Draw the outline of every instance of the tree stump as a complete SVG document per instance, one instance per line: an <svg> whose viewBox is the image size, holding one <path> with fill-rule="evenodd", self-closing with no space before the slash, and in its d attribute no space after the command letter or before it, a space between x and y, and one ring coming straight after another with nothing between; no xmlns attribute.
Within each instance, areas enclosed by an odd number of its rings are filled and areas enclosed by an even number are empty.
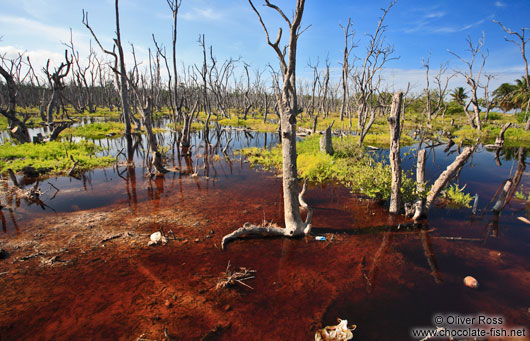
<svg viewBox="0 0 530 341"><path fill-rule="evenodd" d="M327 154L332 155L333 155L334 152L332 142L331 126L324 131L324 135L320 137L320 151Z"/></svg>

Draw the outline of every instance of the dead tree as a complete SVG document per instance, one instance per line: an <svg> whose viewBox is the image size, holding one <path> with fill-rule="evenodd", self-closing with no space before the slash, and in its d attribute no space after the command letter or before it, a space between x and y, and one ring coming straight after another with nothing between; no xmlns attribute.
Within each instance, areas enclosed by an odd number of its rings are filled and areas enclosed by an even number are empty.
<svg viewBox="0 0 530 341"><path fill-rule="evenodd" d="M172 77L169 65L166 54L166 50L160 46L156 40L155 36L156 35L152 34L152 38L157 51L157 55L161 57L164 61L164 62L168 76L168 106L171 113L171 118L175 124L177 118L176 115L176 105L174 99L174 95L172 91Z"/></svg>
<svg viewBox="0 0 530 341"><path fill-rule="evenodd" d="M329 61L327 58L325 63L326 67L322 80L321 89L322 94L319 94L320 102L320 112L323 113L323 117L325 118L329 115L329 111L330 109L328 101L329 93L330 71L330 66Z"/></svg>
<svg viewBox="0 0 530 341"><path fill-rule="evenodd" d="M135 96L142 119L142 124L145 130L147 137L148 146L151 152L152 157L151 161L151 165L154 169L153 175L162 175L169 172L164 166L162 162L162 156L159 150L157 139L152 129L152 117L153 107L151 94L148 93L147 88L147 82L144 76L139 76L136 58L134 58L135 62L133 70L130 77L124 78L128 82L128 86L132 91ZM136 79L141 78L141 84L134 82L131 78ZM134 48L133 50L133 57L134 55Z"/></svg>
<svg viewBox="0 0 530 341"><path fill-rule="evenodd" d="M348 89L349 76L351 71L351 67L349 65L349 57L354 46L353 39L354 34L351 25L351 18L348 18L348 21L346 27L339 25L342 29L344 33L344 38L345 44L343 56L341 85L342 83L342 98L340 114L340 120L343 121L345 112L348 111L350 122L350 129L351 127L351 114L350 110L347 110L347 105L349 96ZM349 40L352 42L349 45Z"/></svg>
<svg viewBox="0 0 530 341"><path fill-rule="evenodd" d="M464 165L475 150L476 146L471 146L469 147L465 147L461 154L445 169L435 181L428 194L425 200L416 202L413 208L408 213L416 221L426 216L432 204L453 176L456 173L461 170ZM420 167L424 167L424 163L420 166L418 161L419 168ZM423 170L421 174L424 174Z"/></svg>
<svg viewBox="0 0 530 341"><path fill-rule="evenodd" d="M114 60L113 66L110 67L114 73L120 89L120 97L123 115L123 119L125 124L125 135L131 135L131 119L132 115L129 103L129 95L127 78L127 74L123 49L121 39L119 19L119 0L115 0L115 7L116 37L114 39L114 43L112 51L105 49L102 45L89 24L88 19L88 12L83 11L83 17L82 22L89 31L102 51L106 54L112 56ZM115 52L117 48L118 53Z"/></svg>
<svg viewBox="0 0 530 341"><path fill-rule="evenodd" d="M197 67L197 65L193 65L199 74L202 80L202 94L203 98L202 103L204 111L207 115L207 118L205 124L205 131L207 132L209 129L209 124L211 117L211 108L208 93L208 77L209 69L207 61L205 38L204 34L199 35L198 44L202 47L203 55L203 63L201 68Z"/></svg>
<svg viewBox="0 0 530 341"><path fill-rule="evenodd" d="M243 95L244 103L243 120L246 120L247 118L248 113L253 106L253 103L251 99L251 86L250 82L249 71L248 72L249 65L245 63L244 63L243 67L244 67L246 78L246 87L244 87Z"/></svg>
<svg viewBox="0 0 530 341"><path fill-rule="evenodd" d="M481 86L481 79L485 64L488 56L488 52L484 53L483 51L485 40L484 33L475 46L469 36L467 40L470 54L470 58L466 60L455 53L450 51L448 52L456 57L467 66L467 71L458 71L457 73L464 77L471 91L471 95L470 99L465 107L465 111L469 122L472 128L476 128L479 132L481 130L480 109L478 97L478 90ZM476 68L475 62L480 57L480 64L478 72L475 72ZM470 113L469 108L472 104L473 108L473 114Z"/></svg>
<svg viewBox="0 0 530 341"><path fill-rule="evenodd" d="M392 1L387 8L383 10L383 14L378 21L378 25L373 35L369 35L369 41L363 63L354 76L356 88L356 98L358 110L358 128L360 131L359 146L361 146L364 140L376 118L376 111L379 105L377 98L376 92L380 82L380 72L385 64L392 59L391 56L394 51L393 45L385 45L385 34L387 26L383 24L386 16L392 7L395 5L396 1Z"/></svg>
<svg viewBox="0 0 530 341"><path fill-rule="evenodd" d="M300 27L305 4L305 0L297 0L296 9L293 19L289 19L279 7L266 0L265 5L278 13L289 26L289 42L284 48L280 47L282 35L282 29L280 28L275 42L271 42L268 30L259 12L255 7L251 0L248 1L256 14L264 30L268 44L273 48L279 58L283 79L281 94L277 101L280 111L282 145L282 158L283 172L282 176L285 228L271 226L267 227L257 226L245 226L224 237L222 243L223 248L230 241L245 235L253 234L292 237L297 237L309 234L311 229L312 211L304 201L302 197L306 188L305 183L299 196L298 189L296 154L296 117L299 112L297 101L295 72L296 68L296 56L298 39L301 33ZM308 212L305 223L301 218L300 207L306 208Z"/></svg>
<svg viewBox="0 0 530 341"><path fill-rule="evenodd" d="M514 39L513 40L506 37L505 38L506 41L516 44L519 48L525 65L525 72L526 88L530 90L530 79L528 61L526 55L526 45L530 38L525 38L526 32L530 30L530 28L522 28L520 33L512 31L511 29L505 26L499 21L492 21L498 23L505 32L510 35L517 37L518 41ZM530 130L530 116L529 116L525 125L525 130ZM530 108L530 97L526 106L527 115Z"/></svg>
<svg viewBox="0 0 530 341"><path fill-rule="evenodd" d="M446 111L447 111L447 107L444 102L444 98L446 97L448 85L450 80L456 75L454 74L449 76L442 80L443 76L447 70L447 64L441 64L438 72L435 77L435 83L437 87L436 92L436 101L433 106L431 95L429 74L430 70L430 54L426 61L423 61L422 63L426 70L426 106L425 110L427 115L427 119L430 124L432 118L436 118L440 113L444 116Z"/></svg>
<svg viewBox="0 0 530 341"><path fill-rule="evenodd" d="M174 93L172 97L173 99L173 106L177 113L177 119L180 120L181 116L180 112L178 90L178 77L177 66L176 51L178 20L178 15L179 9L181 5L182 0L166 0L170 9L172 13L172 17L173 21L172 26L172 59L173 73L174 85L173 87ZM171 93L171 88L169 90Z"/></svg>
<svg viewBox="0 0 530 341"><path fill-rule="evenodd" d="M0 72L6 83L8 99L7 100L7 108L0 107L0 113L7 118L10 134L13 138L22 143L27 143L31 142L30 134L26 125L26 121L31 117L27 114L21 119L18 118L16 112L16 101L18 90L17 86L13 78L12 69L11 72L7 70L0 64Z"/></svg>
<svg viewBox="0 0 530 341"><path fill-rule="evenodd" d="M234 71L234 66L235 60L231 59L226 60L218 67L217 59L213 56L213 48L210 46L210 59L211 65L208 76L208 84L210 91L213 95L217 109L221 111L222 116L225 118L230 118L227 100L228 92L228 83Z"/></svg>
<svg viewBox="0 0 530 341"><path fill-rule="evenodd" d="M70 42L64 44L70 50L72 57L72 72L71 70L72 78L73 93L70 94L70 101L69 101L77 112L82 113L87 109L89 113L94 113L96 110L96 106L94 92L97 72L98 72L97 68L101 66L96 61L96 55L91 45L91 43L86 65L81 64L80 56L74 45L73 38L73 34L71 29L70 34Z"/></svg>
<svg viewBox="0 0 530 341"><path fill-rule="evenodd" d="M53 112L57 106L57 114L59 111L57 102L61 100L62 92L65 87L63 80L69 73L72 65L73 59L69 59L67 50L65 50L65 63L61 62L58 68L56 68L52 74L49 68L50 60L48 59L46 66L43 71L47 78L51 91L51 95L47 105L47 125L53 128L49 138L51 140L55 140L58 136L60 132L66 128L69 125L65 123L56 124L54 121Z"/></svg>
<svg viewBox="0 0 530 341"><path fill-rule="evenodd" d="M390 159L392 174L391 195L389 212L392 214L398 214L401 209L401 197L400 193L401 185L402 171L400 153L401 116L402 101L403 97L403 92L400 91L393 95L390 117L389 115L388 120L390 127Z"/></svg>

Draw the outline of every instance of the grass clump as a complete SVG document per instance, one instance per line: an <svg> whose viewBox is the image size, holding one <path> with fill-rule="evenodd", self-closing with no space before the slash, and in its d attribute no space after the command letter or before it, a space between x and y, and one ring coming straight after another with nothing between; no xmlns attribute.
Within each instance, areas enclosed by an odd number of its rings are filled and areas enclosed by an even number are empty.
<svg viewBox="0 0 530 341"><path fill-rule="evenodd" d="M473 198L469 193L464 193L464 187L460 188L457 184L453 184L445 189L442 196L443 202L446 208L471 208L470 204Z"/></svg>
<svg viewBox="0 0 530 341"><path fill-rule="evenodd" d="M63 131L63 135L70 135L81 137L88 139L100 139L111 136L119 137L119 136L123 135L126 126L122 123L116 122L98 122L71 128L69 128Z"/></svg>
<svg viewBox="0 0 530 341"><path fill-rule="evenodd" d="M96 157L96 153L103 149L91 142L85 141L74 143L55 141L46 143L40 144L24 143L26 144L12 144L10 143L2 145L0 149L0 173L5 173L10 168L16 172L27 166L30 166L50 174L64 174L72 167L73 163L69 156L71 155L74 159L79 161L76 169L81 170L86 170L98 167L107 166L114 162L114 158L109 156Z"/></svg>
<svg viewBox="0 0 530 341"><path fill-rule="evenodd" d="M357 146L358 138L352 136L341 139L333 139L335 151L333 156L320 152L319 145L319 136L311 136L297 143L297 150L298 156L297 161L299 176L310 181L322 183L332 181L338 181L348 187L352 192L370 198L385 200L390 197L391 187L391 167L385 159L379 161ZM269 150L254 147L240 150L240 153L246 156L251 164L261 166L269 170L281 170L282 164L281 147L276 147ZM403 172L403 178L402 194L405 201L411 200L415 195L415 184L409 172Z"/></svg>

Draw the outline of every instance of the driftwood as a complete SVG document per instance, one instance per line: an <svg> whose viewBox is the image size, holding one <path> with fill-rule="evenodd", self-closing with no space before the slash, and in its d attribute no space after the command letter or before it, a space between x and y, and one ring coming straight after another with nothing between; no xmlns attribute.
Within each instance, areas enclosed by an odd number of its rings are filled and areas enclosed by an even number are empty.
<svg viewBox="0 0 530 341"><path fill-rule="evenodd" d="M244 236L257 236L264 237L268 236L285 237L300 237L304 235L308 235L310 233L312 226L311 222L312 218L312 210L303 199L303 195L305 194L307 181L304 181L303 188L299 195L299 199L300 207L307 209L307 215L305 223L305 227L301 233L296 230L285 228L270 224L266 226L253 225L247 222L240 228L231 233L224 236L222 240L221 248L224 250L228 243Z"/></svg>

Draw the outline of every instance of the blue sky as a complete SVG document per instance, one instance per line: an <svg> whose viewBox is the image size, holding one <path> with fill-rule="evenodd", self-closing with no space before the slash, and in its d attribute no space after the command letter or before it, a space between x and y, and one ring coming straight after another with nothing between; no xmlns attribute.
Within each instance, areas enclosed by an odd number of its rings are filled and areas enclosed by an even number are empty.
<svg viewBox="0 0 530 341"><path fill-rule="evenodd" d="M425 77L420 61L431 53L431 69L436 69L440 63L449 62L450 69L457 70L463 66L447 50L466 56L467 36L476 42L484 31L489 55L485 70L496 75L492 85L496 86L505 81L512 81L523 73L523 62L517 46L504 41L505 33L492 20L499 20L514 30L529 26L530 0L443 0L437 1L399 0L387 17L387 42L394 45L396 60L388 63L385 73L386 84L391 88L404 88L409 81L419 91L423 86ZM0 15L0 52L10 55L23 50L33 59L37 68L43 67L48 57L57 62L62 58L64 47L61 42L68 41L70 27L74 35L74 42L83 54L88 51L90 36L81 22L83 8L89 12L90 23L106 47L110 48L114 29L114 0L3 0L3 9ZM185 64L201 63L201 51L197 41L199 34L205 34L207 45L212 45L218 60L241 57L245 62L262 69L269 63L276 66L277 61L273 51L266 43L263 31L246 0L183 0L179 18L178 59ZM345 24L351 16L358 46L351 53L362 58L367 34L374 31L382 7L388 6L388 1L307 0L302 26L312 25L300 38L298 53L298 78L311 78L307 65L310 60L314 63L319 59L322 66L327 56L338 78L343 46L343 34L339 24ZM169 49L171 41L171 13L165 0L121 0L120 6L123 41L134 44L140 59L144 59L148 48L153 48L151 33ZM260 6L262 1L254 0L274 36L281 21L272 10ZM294 0L277 0L277 4L290 14L295 4ZM450 86L462 85L462 79L454 79Z"/></svg>

